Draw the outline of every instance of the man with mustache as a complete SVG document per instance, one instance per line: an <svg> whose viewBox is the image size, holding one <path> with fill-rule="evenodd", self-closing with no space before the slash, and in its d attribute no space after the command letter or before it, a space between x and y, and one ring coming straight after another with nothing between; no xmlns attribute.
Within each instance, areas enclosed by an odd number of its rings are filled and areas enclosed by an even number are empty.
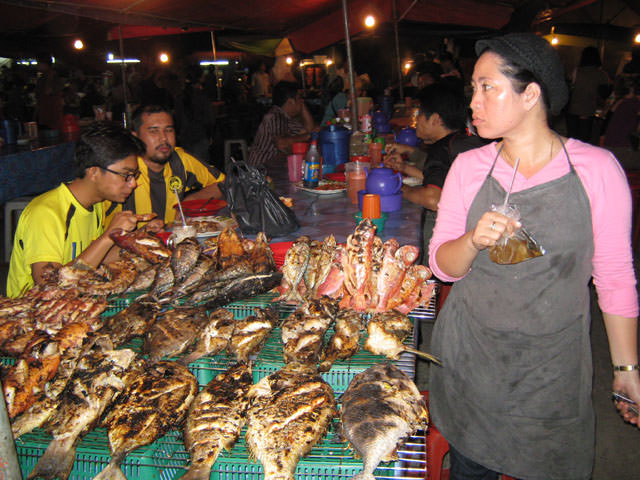
<svg viewBox="0 0 640 480"><path fill-rule="evenodd" d="M221 198L222 194L218 187L218 183L224 180L225 176L214 167L205 164L176 145L176 137L173 116L167 108L159 105L145 105L135 111L132 118L133 134L142 140L146 146L146 152L138 158L138 166L141 173L136 191L122 204L109 202L104 206L108 224L113 215L120 210L130 210L138 214L157 213L158 219L166 223L172 223L177 215L174 207L177 202L176 194L170 185L171 177L179 177L182 188L178 193L180 200Z"/></svg>

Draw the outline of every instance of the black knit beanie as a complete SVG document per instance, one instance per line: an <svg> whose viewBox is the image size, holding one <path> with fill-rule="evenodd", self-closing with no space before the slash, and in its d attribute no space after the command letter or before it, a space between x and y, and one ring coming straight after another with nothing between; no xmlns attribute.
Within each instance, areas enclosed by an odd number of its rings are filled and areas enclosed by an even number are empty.
<svg viewBox="0 0 640 480"><path fill-rule="evenodd" d="M490 39L476 41L475 48L476 53L479 57L485 50L490 49L515 64L532 72L537 79L542 83L549 99L551 114L558 115L568 100L569 93L564 74L564 69L560 57L553 47L542 37L529 33L512 33L504 36Z"/></svg>

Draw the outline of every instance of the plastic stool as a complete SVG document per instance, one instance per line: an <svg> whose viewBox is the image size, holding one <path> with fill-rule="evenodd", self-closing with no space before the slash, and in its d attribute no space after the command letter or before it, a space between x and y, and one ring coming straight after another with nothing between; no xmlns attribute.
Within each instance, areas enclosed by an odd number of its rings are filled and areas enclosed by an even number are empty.
<svg viewBox="0 0 640 480"><path fill-rule="evenodd" d="M241 160L246 162L249 158L248 153L248 147L246 141L243 139L230 139L224 141L224 148L225 172L227 169L229 164L232 153L232 145L237 144L241 151L242 155L242 159L235 158L237 161Z"/></svg>
<svg viewBox="0 0 640 480"><path fill-rule="evenodd" d="M18 197L5 203L4 210L4 259L5 263L10 263L11 253L13 242L13 238L14 234L13 229L14 222L13 221L13 214L17 212L16 222L23 210L34 197L28 196L23 197Z"/></svg>
<svg viewBox="0 0 640 480"><path fill-rule="evenodd" d="M430 422L426 436L427 446L427 470L425 480L449 480L449 469L443 469L443 461L446 454L449 450L449 444L434 425ZM428 408L429 402L429 391L423 391L422 393ZM501 476L502 480L517 480L512 477L502 474Z"/></svg>

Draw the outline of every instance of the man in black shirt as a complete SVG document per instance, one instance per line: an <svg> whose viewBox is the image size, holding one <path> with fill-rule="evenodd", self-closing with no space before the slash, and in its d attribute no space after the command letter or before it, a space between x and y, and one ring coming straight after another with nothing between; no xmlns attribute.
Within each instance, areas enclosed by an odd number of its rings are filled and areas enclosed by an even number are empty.
<svg viewBox="0 0 640 480"><path fill-rule="evenodd" d="M424 154L426 158L422 171L403 161L400 155L390 154L385 160L385 165L413 177L422 178L422 186L403 185L403 194L406 199L423 207L421 224L422 228L422 242L421 249L422 263L426 265L428 258L428 245L432 235L438 204L445 178L454 159L460 153L484 145L486 141L474 135L468 135L466 131L467 109L466 100L461 86L456 82L440 81L424 88L419 92L420 110L417 120L417 136L427 144Z"/></svg>

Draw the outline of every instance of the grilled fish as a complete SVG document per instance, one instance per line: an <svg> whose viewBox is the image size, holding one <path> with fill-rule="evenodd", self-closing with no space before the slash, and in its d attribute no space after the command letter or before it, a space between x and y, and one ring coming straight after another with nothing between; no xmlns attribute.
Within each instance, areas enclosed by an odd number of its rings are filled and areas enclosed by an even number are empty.
<svg viewBox="0 0 640 480"><path fill-rule="evenodd" d="M300 236L287 251L282 269L283 276L282 291L282 295L275 300L277 300L289 303L303 303L303 298L300 290L303 285L301 284L308 266L311 250L308 236Z"/></svg>
<svg viewBox="0 0 640 480"><path fill-rule="evenodd" d="M180 284L175 285L171 291L171 299L174 301L183 296L184 296L193 291L199 286L208 272L212 271L216 263L214 259L205 255L201 255L194 267L186 276Z"/></svg>
<svg viewBox="0 0 640 480"><path fill-rule="evenodd" d="M346 359L358 352L359 348L360 331L363 325L361 314L353 310L340 310L336 317L334 328L334 333L329 342L327 348L323 351L322 361L319 367L319 371L328 371L336 360L341 359Z"/></svg>
<svg viewBox="0 0 640 480"><path fill-rule="evenodd" d="M162 297L164 293L170 290L173 286L175 282L174 274L171 266L171 262L168 260L159 265L157 268L153 283L148 294L138 297L137 301L148 301L149 297L152 301L156 301Z"/></svg>
<svg viewBox="0 0 640 480"><path fill-rule="evenodd" d="M332 419L337 414L333 390L319 375L315 368L298 364L289 364L278 371L264 378L252 387L249 394L252 399L252 404L248 411L248 426L245 439L251 454L263 464L264 480L293 480L296 467L300 458L308 453L324 435Z"/></svg>
<svg viewBox="0 0 640 480"><path fill-rule="evenodd" d="M249 404L248 391L253 382L250 364L237 364L220 374L209 383L197 396L190 407L184 432L184 442L186 450L190 453L191 464L186 474L182 476L182 480L209 480L211 473L211 468L223 448L228 450L235 444L246 421L246 411Z"/></svg>
<svg viewBox="0 0 640 480"><path fill-rule="evenodd" d="M105 319L103 328L99 331L103 335L107 335L116 347L124 344L136 336L143 336L147 330L154 322L159 311L155 304L136 302L116 314Z"/></svg>
<svg viewBox="0 0 640 480"><path fill-rule="evenodd" d="M197 380L187 368L176 363L161 361L148 367L144 372L134 378L120 395L105 418L103 424L107 428L109 444L112 459L105 469L96 476L93 480L127 480L119 467L128 453L142 446L150 444L163 435L170 429L180 426L184 421L189 408L198 390Z"/></svg>
<svg viewBox="0 0 640 480"><path fill-rule="evenodd" d="M245 253L241 240L236 231L231 228L225 228L220 234L217 241L218 251L218 262L222 270L223 270L237 262L239 259L244 257Z"/></svg>
<svg viewBox="0 0 640 480"><path fill-rule="evenodd" d="M149 262L153 264L160 263L170 259L172 251L164 245L161 239L149 233L143 228L131 232L127 232L123 230L117 230L110 233L111 239L120 247L142 257Z"/></svg>
<svg viewBox="0 0 640 480"><path fill-rule="evenodd" d="M178 244L173 250L170 262L174 275L174 283L177 284L181 283L186 277L197 262L200 255L200 248L198 242L191 238L187 238Z"/></svg>
<svg viewBox="0 0 640 480"><path fill-rule="evenodd" d="M361 312L366 310L368 304L369 284L372 266L372 247L375 235L375 227L370 219L365 218L358 225L353 234L347 237L346 252L343 265L345 274L344 283L348 295L344 295L342 304L345 308L349 306L354 309Z"/></svg>
<svg viewBox="0 0 640 480"><path fill-rule="evenodd" d="M209 316L209 321L205 327L198 333L198 337L194 347L187 355L177 361L183 365L187 365L206 355L215 355L227 348L231 336L235 328L236 323L233 316L233 313L227 310L221 308L212 312Z"/></svg>
<svg viewBox="0 0 640 480"><path fill-rule="evenodd" d="M282 273L276 271L274 272L259 274L252 274L245 276L235 278L227 282L219 291L217 295L209 300L206 304L207 310L215 309L233 302L259 294L265 293L280 284L282 277Z"/></svg>
<svg viewBox="0 0 640 480"><path fill-rule="evenodd" d="M155 362L165 357L175 356L185 351L196 339L199 331L207 323L208 319L205 308L200 307L178 308L165 312L157 317L156 321L147 332L142 349L143 353L147 353L151 362Z"/></svg>
<svg viewBox="0 0 640 480"><path fill-rule="evenodd" d="M278 318L277 313L270 309L260 309L256 308L254 313L243 320L236 321L235 329L229 341L228 354L235 354L237 362L246 363L251 354L259 352L271 331L276 325Z"/></svg>
<svg viewBox="0 0 640 480"><path fill-rule="evenodd" d="M91 351L81 358L62 396L60 405L56 413L49 422L46 429L54 438L30 474L28 478L67 479L73 467L76 447L81 437L93 428L108 405L125 388L124 377L126 371L136 355L134 351L129 349L103 351L99 349Z"/></svg>
<svg viewBox="0 0 640 480"><path fill-rule="evenodd" d="M388 363L379 363L355 376L346 391L342 396L341 418L343 435L363 459L363 471L352 478L359 480L374 480L373 472L381 461L386 462L397 459L397 446L405 438L414 434L417 429L425 426L428 420L428 414L424 399L411 379L396 367Z"/></svg>
<svg viewBox="0 0 640 480"><path fill-rule="evenodd" d="M314 365L319 361L323 346L325 333L334 321L335 312L324 308L327 300L309 300L287 318L282 325L281 334L283 345L283 351L286 363L296 362L303 364Z"/></svg>
<svg viewBox="0 0 640 480"><path fill-rule="evenodd" d="M268 244L266 236L263 232L258 232L253 247L249 253L249 262L254 273L264 273L271 272L276 270L276 266L272 251Z"/></svg>

